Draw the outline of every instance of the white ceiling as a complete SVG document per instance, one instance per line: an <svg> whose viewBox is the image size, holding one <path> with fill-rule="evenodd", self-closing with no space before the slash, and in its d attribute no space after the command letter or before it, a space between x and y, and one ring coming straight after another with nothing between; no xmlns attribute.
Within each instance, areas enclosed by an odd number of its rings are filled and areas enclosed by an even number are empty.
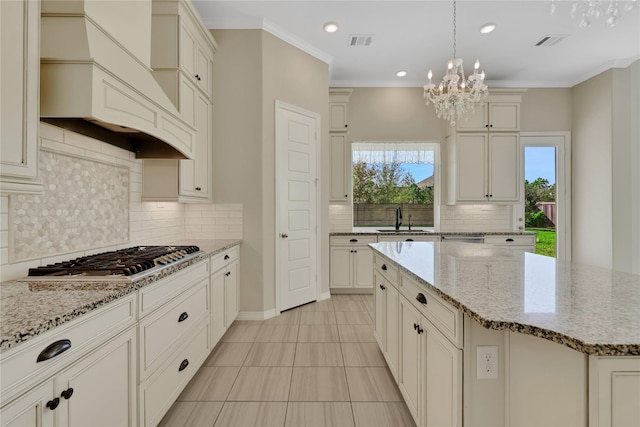
<svg viewBox="0 0 640 427"><path fill-rule="evenodd" d="M214 29L264 29L329 64L331 86L423 86L429 68L434 70L434 83L439 82L453 53L453 14L452 1L243 1L193 0L207 27ZM600 19L584 30L570 17L571 1L556 1L557 9L554 15L550 15L550 1L502 1L458 0L457 5L457 56L463 58L467 74L471 72L475 59L479 58L490 87L570 87L611 67L624 67L640 57L640 3L636 0L634 10L623 13L618 26L610 28ZM352 34L375 35L370 47L351 47L347 45ZM535 47L535 43L546 35L567 35L565 39L553 47ZM479 27L488 22L497 23L497 29L492 33L485 35L479 33ZM322 27L328 20L339 24L339 31L330 35ZM394 75L397 70L408 70L408 75L402 79Z"/></svg>

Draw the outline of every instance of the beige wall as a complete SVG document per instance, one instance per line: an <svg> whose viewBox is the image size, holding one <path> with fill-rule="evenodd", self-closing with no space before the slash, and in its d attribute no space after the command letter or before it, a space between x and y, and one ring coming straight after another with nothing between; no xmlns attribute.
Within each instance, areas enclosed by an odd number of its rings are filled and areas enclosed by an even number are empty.
<svg viewBox="0 0 640 427"><path fill-rule="evenodd" d="M522 132L540 131L570 131L572 124L572 100L570 88L530 88L522 95L521 110L521 125L520 127Z"/></svg>
<svg viewBox="0 0 640 427"><path fill-rule="evenodd" d="M241 311L247 313L262 313L275 308L276 283L275 276L275 101L279 100L320 114L324 118L328 113L328 66L270 34L259 30L213 30L213 34L219 46L214 59L214 171L214 200L220 203L243 203L244 221L241 272ZM321 264L317 267L320 274L328 271L328 188L322 188L322 204L319 208L319 235L322 239ZM322 150L322 177L328 176L328 152ZM323 119L321 143L328 138L328 124ZM328 277L321 277L323 293L328 291Z"/></svg>

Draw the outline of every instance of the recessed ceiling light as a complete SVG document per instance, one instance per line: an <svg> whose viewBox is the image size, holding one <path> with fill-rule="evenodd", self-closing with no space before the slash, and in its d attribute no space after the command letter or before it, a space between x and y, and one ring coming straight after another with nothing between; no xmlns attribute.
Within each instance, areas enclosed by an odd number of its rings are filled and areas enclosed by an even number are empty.
<svg viewBox="0 0 640 427"><path fill-rule="evenodd" d="M333 33L337 31L338 30L338 26L336 23L332 22L326 22L323 27L325 31L329 33Z"/></svg>
<svg viewBox="0 0 640 427"><path fill-rule="evenodd" d="M396 76L400 77L404 77L408 74L407 71L403 70L401 70L396 72Z"/></svg>
<svg viewBox="0 0 640 427"><path fill-rule="evenodd" d="M479 31L483 34L487 34L493 32L496 28L496 24L494 23L487 23L482 26Z"/></svg>

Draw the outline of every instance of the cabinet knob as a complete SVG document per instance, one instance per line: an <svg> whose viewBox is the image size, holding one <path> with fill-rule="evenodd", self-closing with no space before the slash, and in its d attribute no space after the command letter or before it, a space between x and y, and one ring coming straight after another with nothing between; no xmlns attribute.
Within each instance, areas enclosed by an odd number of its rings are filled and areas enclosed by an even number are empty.
<svg viewBox="0 0 640 427"><path fill-rule="evenodd" d="M285 239L289 237L287 233L282 233L281 236L281 238Z"/></svg>
<svg viewBox="0 0 640 427"><path fill-rule="evenodd" d="M385 265L384 263L381 267L382 270L386 271L387 269L386 263Z"/></svg>
<svg viewBox="0 0 640 427"><path fill-rule="evenodd" d="M51 400L46 403L46 407L52 410L54 410L59 406L60 400L61 399L57 398L57 397Z"/></svg>
<svg viewBox="0 0 640 427"><path fill-rule="evenodd" d="M186 320L189 317L187 312L182 312L184 313L181 313L178 319L178 322L182 322Z"/></svg>
<svg viewBox="0 0 640 427"><path fill-rule="evenodd" d="M385 290L387 288L381 284L379 286L381 290Z"/></svg>
<svg viewBox="0 0 640 427"><path fill-rule="evenodd" d="M348 196L349 195L345 194L344 197L347 198Z"/></svg>
<svg viewBox="0 0 640 427"><path fill-rule="evenodd" d="M490 199L492 197L494 196L491 194L489 194Z"/></svg>
<svg viewBox="0 0 640 427"><path fill-rule="evenodd" d="M196 73L195 77L199 82L201 79L199 75L197 74Z"/></svg>
<svg viewBox="0 0 640 427"><path fill-rule="evenodd" d="M63 339L53 343L48 346L39 354L37 358L37 362L45 361L57 356L71 348L71 341L67 339Z"/></svg>
<svg viewBox="0 0 640 427"><path fill-rule="evenodd" d="M419 326L417 323L414 323L414 330L418 330Z"/></svg>
<svg viewBox="0 0 640 427"><path fill-rule="evenodd" d="M225 276L228 276L226 277L230 276L231 272L230 273L229 271L225 273Z"/></svg>
<svg viewBox="0 0 640 427"><path fill-rule="evenodd" d="M493 124L490 124L489 127L493 127Z"/></svg>
<svg viewBox="0 0 640 427"><path fill-rule="evenodd" d="M485 127L488 128L489 126L490 125L486 124Z"/></svg>
<svg viewBox="0 0 640 427"><path fill-rule="evenodd" d="M195 187L196 192L197 191L201 191L201 187Z"/></svg>
<svg viewBox="0 0 640 427"><path fill-rule="evenodd" d="M230 258L229 255L225 255L224 258L224 260L228 260Z"/></svg>
<svg viewBox="0 0 640 427"><path fill-rule="evenodd" d="M178 370L179 372L184 370L185 369L186 369L189 364L189 363L188 359L184 359L181 363Z"/></svg>
<svg viewBox="0 0 640 427"><path fill-rule="evenodd" d="M420 293L416 296L416 300L422 304L427 304L427 300L424 294Z"/></svg>
<svg viewBox="0 0 640 427"><path fill-rule="evenodd" d="M345 124L344 127L347 128L348 126L348 124Z"/></svg>
<svg viewBox="0 0 640 427"><path fill-rule="evenodd" d="M422 334L424 331L424 329L419 326L417 332L419 333L417 334Z"/></svg>
<svg viewBox="0 0 640 427"><path fill-rule="evenodd" d="M74 389L70 387L66 390L65 390L61 393L61 397L62 397L66 400L70 399L73 394L74 390Z"/></svg>

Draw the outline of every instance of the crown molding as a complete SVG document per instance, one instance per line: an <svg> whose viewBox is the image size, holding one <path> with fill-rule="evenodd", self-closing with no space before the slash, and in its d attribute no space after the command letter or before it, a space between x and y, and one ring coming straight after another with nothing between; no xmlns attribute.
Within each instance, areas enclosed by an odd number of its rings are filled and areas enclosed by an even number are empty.
<svg viewBox="0 0 640 427"><path fill-rule="evenodd" d="M593 69L583 75L572 82L571 87L581 83L601 73L610 69L617 68L626 68L636 61L640 59L640 55L628 58L618 59L606 62L600 66Z"/></svg>

